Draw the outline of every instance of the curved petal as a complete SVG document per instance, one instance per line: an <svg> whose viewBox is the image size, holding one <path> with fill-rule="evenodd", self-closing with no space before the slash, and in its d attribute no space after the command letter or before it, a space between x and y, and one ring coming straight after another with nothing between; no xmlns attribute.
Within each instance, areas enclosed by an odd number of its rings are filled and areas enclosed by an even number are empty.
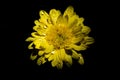
<svg viewBox="0 0 120 80"><path fill-rule="evenodd" d="M58 69L62 69L63 65L63 62L61 60L56 66Z"/></svg>
<svg viewBox="0 0 120 80"><path fill-rule="evenodd" d="M68 15L68 17L71 17L74 13L74 8L71 6L69 6L65 11L63 15L64 16Z"/></svg>
<svg viewBox="0 0 120 80"><path fill-rule="evenodd" d="M42 10L41 9L40 14L39 12L41 19L40 17L39 21L47 25L48 26L50 26L51 22L50 17L46 11Z"/></svg>
<svg viewBox="0 0 120 80"><path fill-rule="evenodd" d="M91 30L88 26L84 26L83 25L82 30L81 32L85 34L88 34Z"/></svg>
<svg viewBox="0 0 120 80"><path fill-rule="evenodd" d="M24 41L34 41L35 39L36 38L30 37L29 37Z"/></svg>
<svg viewBox="0 0 120 80"><path fill-rule="evenodd" d="M45 63L46 61L44 57L39 57L37 61L37 64L40 65Z"/></svg>
<svg viewBox="0 0 120 80"><path fill-rule="evenodd" d="M63 68L62 67L63 64L61 59L60 58L59 53L60 55L60 50L56 50L54 54L54 59L51 64L52 64L53 67L55 67L55 66L59 68Z"/></svg>
<svg viewBox="0 0 120 80"><path fill-rule="evenodd" d="M31 60L35 60L37 57L37 55L35 55L31 54L30 57Z"/></svg>
<svg viewBox="0 0 120 80"><path fill-rule="evenodd" d="M61 12L59 10L53 9L51 10L50 10L49 14L51 18L53 24L56 24L56 22L58 18L61 14Z"/></svg>
<svg viewBox="0 0 120 80"><path fill-rule="evenodd" d="M55 57L53 53L52 55L49 56L48 61L50 61L54 60Z"/></svg>
<svg viewBox="0 0 120 80"><path fill-rule="evenodd" d="M65 60L66 53L64 49L60 49L59 57L61 60Z"/></svg>
<svg viewBox="0 0 120 80"><path fill-rule="evenodd" d="M28 49L33 49L32 44L33 46L33 42L29 44Z"/></svg>
<svg viewBox="0 0 120 80"><path fill-rule="evenodd" d="M55 58L51 63L53 68L54 67L55 67L58 63Z"/></svg>
<svg viewBox="0 0 120 80"><path fill-rule="evenodd" d="M35 38L40 38L39 34L36 32L32 32L31 35Z"/></svg>
<svg viewBox="0 0 120 80"><path fill-rule="evenodd" d="M78 63L82 65L84 64L84 60L82 54L79 54L80 58L79 57Z"/></svg>
<svg viewBox="0 0 120 80"><path fill-rule="evenodd" d="M44 51L39 51L38 54L40 56L42 56L44 53Z"/></svg>
<svg viewBox="0 0 120 80"><path fill-rule="evenodd" d="M68 24L69 28L72 28L73 29L76 25L78 23L79 17L78 15L73 15L73 16L68 18Z"/></svg>
<svg viewBox="0 0 120 80"><path fill-rule="evenodd" d="M75 59L79 59L79 54L74 50L72 50L72 57Z"/></svg>
<svg viewBox="0 0 120 80"><path fill-rule="evenodd" d="M65 61L66 65L70 67L72 64L72 57L71 56L66 54L65 59Z"/></svg>
<svg viewBox="0 0 120 80"><path fill-rule="evenodd" d="M56 26L60 25L68 27L66 26L68 23L68 18L66 17L62 17L64 16L60 15L57 20L56 22L58 25Z"/></svg>
<svg viewBox="0 0 120 80"><path fill-rule="evenodd" d="M94 39L92 37L88 37L88 36L84 38L85 42L85 45L89 45L94 43Z"/></svg>
<svg viewBox="0 0 120 80"><path fill-rule="evenodd" d="M41 23L37 20L34 21L34 22L36 26L39 26L40 24Z"/></svg>
<svg viewBox="0 0 120 80"><path fill-rule="evenodd" d="M83 17L80 17L78 20L77 26L83 25L84 19Z"/></svg>
<svg viewBox="0 0 120 80"><path fill-rule="evenodd" d="M36 49L40 49L41 44L41 40L37 39L35 40L33 41L35 42L33 42L35 46Z"/></svg>
<svg viewBox="0 0 120 80"><path fill-rule="evenodd" d="M82 28L84 25L83 24L84 18L75 18L77 19L72 21L74 21L73 24L71 20L72 26L71 24L72 32L75 34L79 32L81 32Z"/></svg>
<svg viewBox="0 0 120 80"><path fill-rule="evenodd" d="M46 29L48 27L46 25L42 23L37 20L36 20L33 22L37 25L33 27L33 30L38 31L40 31Z"/></svg>
<svg viewBox="0 0 120 80"><path fill-rule="evenodd" d="M73 48L73 49L79 51L88 49L86 48L88 47L84 44L79 45L81 46L75 45L70 46Z"/></svg>

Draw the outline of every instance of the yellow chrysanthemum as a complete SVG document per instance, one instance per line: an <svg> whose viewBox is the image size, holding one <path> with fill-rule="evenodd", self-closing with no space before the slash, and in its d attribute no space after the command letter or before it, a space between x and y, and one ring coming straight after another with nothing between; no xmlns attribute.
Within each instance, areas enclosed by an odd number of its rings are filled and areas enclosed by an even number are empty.
<svg viewBox="0 0 120 80"><path fill-rule="evenodd" d="M39 54L35 55L32 53L30 57L32 61L33 60L37 60L37 64L39 65L43 64L48 61L51 61L51 65L54 67L56 67L59 69L61 69L63 66L63 62L67 64L65 65L71 66L72 64L72 58L76 59L82 65L84 64L84 60L81 53L78 53L79 50L79 52L82 50L86 50L89 44L92 44L94 40L93 39L93 38L88 36L88 35L91 30L88 26L86 26L83 24L84 18L80 17L74 12L74 8L71 6L69 6L65 11L63 15L62 15L60 11L55 9L50 10L49 14L43 10L40 11L40 18L39 20L35 20L35 26L32 28L36 31L31 33L32 37L29 37L25 40L33 42L28 46L28 49L37 49Z"/></svg>

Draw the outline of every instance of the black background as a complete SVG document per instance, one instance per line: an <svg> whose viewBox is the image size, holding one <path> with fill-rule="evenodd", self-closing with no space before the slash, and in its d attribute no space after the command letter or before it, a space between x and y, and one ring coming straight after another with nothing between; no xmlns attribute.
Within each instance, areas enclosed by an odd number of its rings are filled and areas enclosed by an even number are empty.
<svg viewBox="0 0 120 80"><path fill-rule="evenodd" d="M2 74L7 75L13 75L9 77L16 78L25 78L23 77L30 78L43 80L69 80L67 79L74 80L82 80L95 79L97 80L96 75L97 77L99 72L98 68L98 64L97 59L99 54L98 53L96 47L96 43L97 39L96 38L97 32L97 28L98 14L97 16L98 10L96 7L97 7L99 2L97 2L90 0L59 0L61 1L55 0L34 0L26 2L22 1L13 1L3 2L4 4L5 5L1 6L2 10L1 13L2 13L1 17L3 22L2 22L1 33L2 38L1 39L2 48L3 48L1 52L1 66ZM63 14L64 10L70 5L73 6L75 10L76 13L80 16L85 18L84 24L90 27L93 30L90 32L90 36L95 38L95 43L90 46L87 50L82 52L83 55L85 60L85 65L82 66L77 63L77 61L73 61L73 64L69 69L65 64L62 70L59 70L55 68L52 68L50 63L47 63L43 65L39 66L37 66L35 62L30 60L29 57L31 53L27 48L27 47L29 43L25 42L25 39L31 35L29 34L33 31L32 27L34 26L34 20L40 19L39 18L39 11L42 10L49 12L49 10L54 8L57 9L59 9Z"/></svg>

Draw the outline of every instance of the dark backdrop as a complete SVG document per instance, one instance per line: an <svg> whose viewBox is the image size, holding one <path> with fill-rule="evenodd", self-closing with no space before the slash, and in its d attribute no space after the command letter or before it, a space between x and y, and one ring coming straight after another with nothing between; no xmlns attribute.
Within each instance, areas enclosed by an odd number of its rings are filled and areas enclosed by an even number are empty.
<svg viewBox="0 0 120 80"><path fill-rule="evenodd" d="M97 23L98 18L97 13L97 2L96 2L92 0L59 0L61 1L55 0L32 0L27 2L21 1L11 1L3 2L4 4L5 5L0 7L2 7L2 12L1 10L2 16L1 15L3 23L2 21L3 26L0 28L1 30L1 36L2 36L1 40L2 47L3 52L1 52L1 64L2 62L1 66L2 74L8 75L12 75L9 77L16 78L14 77L21 78L34 78L33 80L36 78L42 80L54 80L52 79L59 80L69 80L67 79L74 80L81 80L96 79L96 76L98 76L98 63L97 61L98 55L96 47L96 41L97 41L96 37L97 33L97 29L96 29L98 24ZM39 66L37 66L35 62L30 60L29 57L31 53L27 48L27 47L29 43L25 42L25 39L31 35L29 34L33 31L32 27L34 26L34 20L39 19L39 11L42 10L49 12L49 10L53 8L61 10L62 14L64 11L69 5L72 5L74 8L76 13L80 16L85 18L84 24L90 27L92 30L90 34L91 37L94 37L95 41L95 43L90 46L87 50L82 52L83 55L85 60L85 65L82 66L80 65L75 61L74 61L72 66L69 68L64 65L63 69L61 70L57 70L56 68L52 68L50 63L47 63L43 65Z"/></svg>

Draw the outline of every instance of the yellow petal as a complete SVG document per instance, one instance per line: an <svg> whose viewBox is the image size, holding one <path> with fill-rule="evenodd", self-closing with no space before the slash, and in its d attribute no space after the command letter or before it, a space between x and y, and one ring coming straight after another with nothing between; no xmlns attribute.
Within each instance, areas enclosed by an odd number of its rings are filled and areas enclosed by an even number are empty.
<svg viewBox="0 0 120 80"><path fill-rule="evenodd" d="M49 58L51 55L51 53L47 53L49 54L45 54L45 58Z"/></svg>
<svg viewBox="0 0 120 80"><path fill-rule="evenodd" d="M43 65L46 61L45 58L43 58L42 63Z"/></svg>
<svg viewBox="0 0 120 80"><path fill-rule="evenodd" d="M78 61L79 63L79 64L83 65L84 64L84 60L82 54L79 54L80 57Z"/></svg>
<svg viewBox="0 0 120 80"><path fill-rule="evenodd" d="M39 65L43 64L42 63L41 58L42 57L38 58L37 63Z"/></svg>
<svg viewBox="0 0 120 80"><path fill-rule="evenodd" d="M33 30L37 31L41 31L42 28L39 26L35 26L34 25Z"/></svg>
<svg viewBox="0 0 120 80"><path fill-rule="evenodd" d="M52 64L53 68L54 67L58 65L58 67L61 67L62 66L62 62L61 64L62 60L60 58L59 53L60 55L60 50L56 50L54 54L54 58L51 64Z"/></svg>
<svg viewBox="0 0 120 80"><path fill-rule="evenodd" d="M36 38L30 37L29 37L24 41L34 41L35 39Z"/></svg>
<svg viewBox="0 0 120 80"><path fill-rule="evenodd" d="M84 26L83 25L82 30L81 32L85 34L88 34L91 30L88 26Z"/></svg>
<svg viewBox="0 0 120 80"><path fill-rule="evenodd" d="M80 48L80 50L86 50L88 46L86 46L86 45L81 43Z"/></svg>
<svg viewBox="0 0 120 80"><path fill-rule="evenodd" d="M31 35L36 38L40 38L39 34L36 32L32 32Z"/></svg>
<svg viewBox="0 0 120 80"><path fill-rule="evenodd" d="M84 44L79 45L81 46L75 45L71 45L71 47L75 50L79 51L82 50L86 50L87 48L88 47Z"/></svg>
<svg viewBox="0 0 120 80"><path fill-rule="evenodd" d="M92 37L88 37L88 36L84 38L85 42L85 45L93 44L94 43L94 39Z"/></svg>
<svg viewBox="0 0 120 80"><path fill-rule="evenodd" d="M37 39L33 41L35 42L33 42L35 46L36 49L40 49L42 46L42 48L46 48L48 45L48 44L44 38L37 38L39 39L35 38Z"/></svg>
<svg viewBox="0 0 120 80"><path fill-rule="evenodd" d="M59 57L61 60L65 60L66 53L64 49L60 49L59 56Z"/></svg>
<svg viewBox="0 0 120 80"><path fill-rule="evenodd" d="M83 23L84 19L85 18L81 17L78 19L78 24L77 22L76 26L83 26Z"/></svg>
<svg viewBox="0 0 120 80"><path fill-rule="evenodd" d="M47 25L48 27L51 23L50 18L47 12L43 10L40 11L40 15L41 19L40 17L39 21Z"/></svg>
<svg viewBox="0 0 120 80"><path fill-rule="evenodd" d="M44 53L44 51L39 51L38 54L40 56L42 56Z"/></svg>
<svg viewBox="0 0 120 80"><path fill-rule="evenodd" d="M74 15L68 19L68 24L69 28L75 29L73 28L77 25L79 18L79 16L78 15Z"/></svg>
<svg viewBox="0 0 120 80"><path fill-rule="evenodd" d="M41 44L41 40L37 39L35 40L33 41L35 42L33 42L35 46L36 49L40 49Z"/></svg>
<svg viewBox="0 0 120 80"><path fill-rule="evenodd" d="M54 59L51 63L53 68L54 67L57 65L57 61L55 60Z"/></svg>
<svg viewBox="0 0 120 80"><path fill-rule="evenodd" d="M74 8L71 6L69 6L65 11L63 15L64 16L68 15L68 17L71 17L74 13Z"/></svg>
<svg viewBox="0 0 120 80"><path fill-rule="evenodd" d="M39 57L37 61L37 64L40 65L45 63L46 61L44 57Z"/></svg>
<svg viewBox="0 0 120 80"><path fill-rule="evenodd" d="M41 10L40 13L39 13L41 18L48 18L49 16L47 12L43 10Z"/></svg>
<svg viewBox="0 0 120 80"><path fill-rule="evenodd" d="M41 46L46 49L49 45L45 39L42 39L41 42Z"/></svg>
<svg viewBox="0 0 120 80"><path fill-rule="evenodd" d="M48 61L52 61L55 57L54 55L55 54L51 55L50 56L48 59Z"/></svg>
<svg viewBox="0 0 120 80"><path fill-rule="evenodd" d="M65 11L63 15L64 17L67 16L68 16L68 26L70 27L74 27L77 22L78 22L79 16L75 14L74 9L72 6L69 6Z"/></svg>
<svg viewBox="0 0 120 80"><path fill-rule="evenodd" d="M81 49L80 46L76 45L71 45L72 48L78 51Z"/></svg>
<svg viewBox="0 0 120 80"><path fill-rule="evenodd" d="M35 30L37 30L46 29L47 27L44 23L40 22L37 20L36 20L33 22L37 25L32 28ZM34 29L34 27L35 27L35 28Z"/></svg>
<svg viewBox="0 0 120 80"><path fill-rule="evenodd" d="M62 69L63 65L63 62L61 60L56 66L58 69Z"/></svg>
<svg viewBox="0 0 120 80"><path fill-rule="evenodd" d="M83 25L84 18L81 17L80 19L79 16L75 16L75 20L73 15L73 23L72 20L71 21L72 24L70 25L71 26L72 31L75 35L76 33L81 32L83 26L85 26ZM71 18L70 19L71 19Z"/></svg>
<svg viewBox="0 0 120 80"><path fill-rule="evenodd" d="M53 24L56 24L56 22L58 18L61 14L61 12L59 10L53 9L51 10L50 10L49 14L51 18Z"/></svg>
<svg viewBox="0 0 120 80"><path fill-rule="evenodd" d="M72 43L74 44L78 43L84 39L84 35L82 34L78 35L76 36L78 37L75 37L72 39L71 40Z"/></svg>
<svg viewBox="0 0 120 80"><path fill-rule="evenodd" d="M34 22L36 26L39 26L40 24L41 23L37 20L34 21Z"/></svg>
<svg viewBox="0 0 120 80"><path fill-rule="evenodd" d="M46 32L46 30L47 26L41 23L40 22L40 26L35 26L34 25L33 30L37 31L37 33L32 33L32 36L36 37L39 36L45 36Z"/></svg>
<svg viewBox="0 0 120 80"><path fill-rule="evenodd" d="M66 65L70 67L72 64L72 57L71 56L66 54L65 59L65 63L68 64Z"/></svg>
<svg viewBox="0 0 120 80"><path fill-rule="evenodd" d="M28 49L33 49L32 44L33 46L33 42L29 44Z"/></svg>
<svg viewBox="0 0 120 80"><path fill-rule="evenodd" d="M63 17L61 14L58 18L56 24L57 22L57 26L58 24L61 25L65 25L65 27L68 21L67 17Z"/></svg>
<svg viewBox="0 0 120 80"><path fill-rule="evenodd" d="M35 55L31 54L30 57L31 60L35 60L37 57L37 55Z"/></svg>
<svg viewBox="0 0 120 80"><path fill-rule="evenodd" d="M74 50L72 50L72 57L75 59L79 59L79 54Z"/></svg>
<svg viewBox="0 0 120 80"><path fill-rule="evenodd" d="M47 53L48 53L52 52L54 47L52 46L54 45L47 45L45 51Z"/></svg>

